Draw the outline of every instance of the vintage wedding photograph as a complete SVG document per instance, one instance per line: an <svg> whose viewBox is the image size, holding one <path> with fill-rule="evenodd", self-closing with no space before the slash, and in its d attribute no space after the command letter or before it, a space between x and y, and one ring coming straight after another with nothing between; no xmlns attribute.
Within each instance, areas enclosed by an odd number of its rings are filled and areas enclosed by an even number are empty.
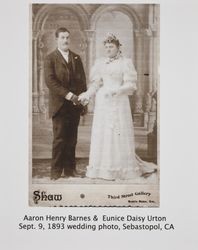
<svg viewBox="0 0 198 250"><path fill-rule="evenodd" d="M94 206L159 207L160 186L159 137L159 91L160 77L159 73L160 53L160 6L156 4L34 4L30 4L30 100L29 179L29 206Z"/></svg>

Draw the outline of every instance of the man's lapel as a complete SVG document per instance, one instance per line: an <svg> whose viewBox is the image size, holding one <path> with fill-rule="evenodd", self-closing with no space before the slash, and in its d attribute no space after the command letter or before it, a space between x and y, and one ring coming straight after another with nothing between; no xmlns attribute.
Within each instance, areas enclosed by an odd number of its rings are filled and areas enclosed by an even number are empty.
<svg viewBox="0 0 198 250"><path fill-rule="evenodd" d="M67 70L69 71L68 65L71 61L72 64L73 72L75 72L76 66L76 59L74 57L74 53L73 55L72 51L69 50L68 61L68 63L67 63L66 61L58 49L56 49L57 56L59 60L63 63Z"/></svg>
<svg viewBox="0 0 198 250"><path fill-rule="evenodd" d="M73 72L75 72L75 62L74 55L69 49L69 62L73 63L72 64Z"/></svg>
<svg viewBox="0 0 198 250"><path fill-rule="evenodd" d="M68 65L66 61L58 49L56 49L57 56L58 58L64 65L67 69L68 71Z"/></svg>

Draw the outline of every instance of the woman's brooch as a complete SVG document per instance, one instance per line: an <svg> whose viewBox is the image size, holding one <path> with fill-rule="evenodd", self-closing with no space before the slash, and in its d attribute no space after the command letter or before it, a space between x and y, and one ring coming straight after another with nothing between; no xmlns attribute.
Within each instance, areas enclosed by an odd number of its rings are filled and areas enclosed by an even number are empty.
<svg viewBox="0 0 198 250"><path fill-rule="evenodd" d="M116 54L116 56L112 58L108 58L108 61L107 59L106 64L108 64L114 61L119 59L121 56L119 53L117 56Z"/></svg>

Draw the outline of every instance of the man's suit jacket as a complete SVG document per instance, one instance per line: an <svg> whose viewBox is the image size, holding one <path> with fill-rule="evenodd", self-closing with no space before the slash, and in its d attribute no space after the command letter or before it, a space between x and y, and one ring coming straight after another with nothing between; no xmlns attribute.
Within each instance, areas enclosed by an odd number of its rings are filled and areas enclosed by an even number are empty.
<svg viewBox="0 0 198 250"><path fill-rule="evenodd" d="M80 56L69 50L69 62L71 63L73 71L72 78L72 85L71 82L71 71L70 71L67 63L63 57L58 49L57 49L51 53L46 57L44 65L45 78L45 82L49 90L49 116L51 117L55 115L64 103L66 100L65 98L68 93L71 92L78 95L86 90L86 79L85 74Z"/></svg>

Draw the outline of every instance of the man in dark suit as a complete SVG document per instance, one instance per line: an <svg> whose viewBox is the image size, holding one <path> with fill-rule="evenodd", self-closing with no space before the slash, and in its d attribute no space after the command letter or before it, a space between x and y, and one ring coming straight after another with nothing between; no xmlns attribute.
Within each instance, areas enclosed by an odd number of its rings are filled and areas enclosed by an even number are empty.
<svg viewBox="0 0 198 250"><path fill-rule="evenodd" d="M80 56L69 50L70 40L70 32L65 28L59 28L55 33L57 44L57 49L51 53L46 57L44 66L45 72L45 82L49 89L49 114L52 119L53 127L52 165L51 166L51 179L54 180L59 179L64 171L64 177L77 176L75 158L75 150L77 142L77 132L80 119L80 115L85 114L85 107L82 106L78 99L78 95L85 91L86 91L86 79L82 62Z"/></svg>

